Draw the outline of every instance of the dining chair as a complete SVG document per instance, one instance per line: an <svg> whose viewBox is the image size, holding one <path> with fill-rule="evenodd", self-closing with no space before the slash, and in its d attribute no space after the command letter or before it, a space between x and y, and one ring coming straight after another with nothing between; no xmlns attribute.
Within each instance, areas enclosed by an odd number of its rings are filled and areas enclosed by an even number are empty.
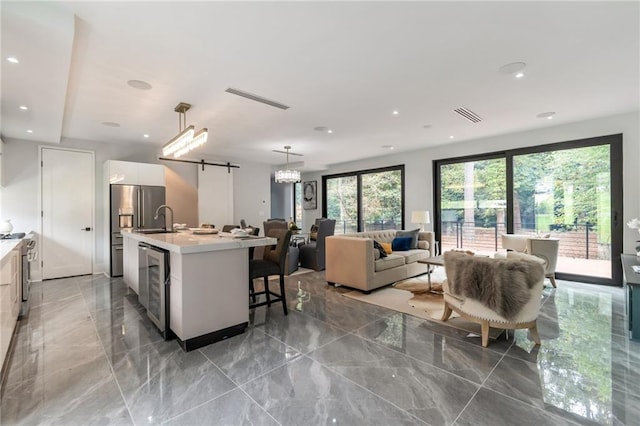
<svg viewBox="0 0 640 426"><path fill-rule="evenodd" d="M285 260L291 237L291 231L284 229L272 229L267 232L267 237L277 238L277 244L274 246L266 246L262 259L249 259L249 293L251 300L249 307L251 309L266 305L270 307L273 302L282 302L284 314L288 315L284 284L285 264ZM269 289L269 276L279 275L280 294L275 293ZM257 278L263 278L264 282L264 290L257 292L254 287L253 280ZM265 295L265 301L257 302L256 296Z"/></svg>

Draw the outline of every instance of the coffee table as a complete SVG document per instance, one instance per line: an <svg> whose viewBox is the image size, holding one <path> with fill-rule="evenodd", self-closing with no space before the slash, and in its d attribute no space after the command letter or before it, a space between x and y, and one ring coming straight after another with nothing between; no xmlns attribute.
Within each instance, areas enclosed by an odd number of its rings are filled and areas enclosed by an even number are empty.
<svg viewBox="0 0 640 426"><path fill-rule="evenodd" d="M441 255L437 256L431 257L430 258L422 259L418 260L419 263L436 266L444 266L444 257ZM428 283L431 288L431 268L428 268L428 273L427 271L428 279Z"/></svg>

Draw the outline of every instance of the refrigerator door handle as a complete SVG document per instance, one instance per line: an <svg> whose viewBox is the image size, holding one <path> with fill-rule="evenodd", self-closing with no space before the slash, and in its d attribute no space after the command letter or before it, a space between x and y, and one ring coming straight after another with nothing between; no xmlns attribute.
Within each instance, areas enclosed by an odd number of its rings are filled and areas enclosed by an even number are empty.
<svg viewBox="0 0 640 426"><path fill-rule="evenodd" d="M141 199L140 188L137 188L137 210L136 208L137 214L137 228L141 230L142 225L141 218Z"/></svg>
<svg viewBox="0 0 640 426"><path fill-rule="evenodd" d="M140 205L141 209L140 210L141 226L143 229L146 228L145 221L145 192L143 187L142 186L140 190L141 198Z"/></svg>

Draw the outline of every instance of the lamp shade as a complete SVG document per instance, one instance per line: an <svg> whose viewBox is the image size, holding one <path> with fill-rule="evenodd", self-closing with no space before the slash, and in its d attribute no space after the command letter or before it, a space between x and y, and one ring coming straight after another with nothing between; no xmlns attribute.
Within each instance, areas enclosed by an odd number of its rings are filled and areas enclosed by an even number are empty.
<svg viewBox="0 0 640 426"><path fill-rule="evenodd" d="M430 222L430 216L429 211L412 211L411 219L411 223L422 224L429 224Z"/></svg>

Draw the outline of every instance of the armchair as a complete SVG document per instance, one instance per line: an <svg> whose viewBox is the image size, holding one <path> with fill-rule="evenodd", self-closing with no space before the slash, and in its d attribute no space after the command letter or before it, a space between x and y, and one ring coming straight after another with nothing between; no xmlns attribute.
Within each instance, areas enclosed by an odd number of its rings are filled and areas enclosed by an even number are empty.
<svg viewBox="0 0 640 426"><path fill-rule="evenodd" d="M529 238L527 241L527 253L542 259L545 263L545 277L549 279L554 288L556 288L555 273L559 248L559 239L555 238Z"/></svg>
<svg viewBox="0 0 640 426"><path fill-rule="evenodd" d="M537 238L533 236L518 234L502 234L501 237L502 248L518 252L526 253L540 258L545 261L545 277L549 279L554 288L556 288L555 273L559 248L559 239L555 238Z"/></svg>
<svg viewBox="0 0 640 426"><path fill-rule="evenodd" d="M300 266L318 271L325 269L325 241L326 237L334 235L336 219L320 219L315 221L318 228L317 233L316 241L310 241L300 247Z"/></svg>
<svg viewBox="0 0 640 426"><path fill-rule="evenodd" d="M445 252L444 262L447 279L443 284L445 309L441 321L447 321L453 311L467 319L481 324L482 347L487 347L490 327L506 329L529 329L531 337L536 344L540 344L536 321L540 309L542 292L544 285L544 261L534 256L513 252L509 252L506 259L502 259L474 256L456 252Z"/></svg>

